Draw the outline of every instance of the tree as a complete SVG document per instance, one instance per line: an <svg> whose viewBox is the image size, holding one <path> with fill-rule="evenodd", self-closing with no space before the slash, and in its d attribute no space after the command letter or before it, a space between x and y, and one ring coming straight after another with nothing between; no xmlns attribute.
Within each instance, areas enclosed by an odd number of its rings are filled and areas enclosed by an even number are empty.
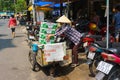
<svg viewBox="0 0 120 80"><path fill-rule="evenodd" d="M27 8L26 1L24 0L16 0L16 2L14 2L15 6L15 12L24 12Z"/></svg>
<svg viewBox="0 0 120 80"><path fill-rule="evenodd" d="M0 11L9 11L22 12L27 9L26 2L26 0L0 0Z"/></svg>

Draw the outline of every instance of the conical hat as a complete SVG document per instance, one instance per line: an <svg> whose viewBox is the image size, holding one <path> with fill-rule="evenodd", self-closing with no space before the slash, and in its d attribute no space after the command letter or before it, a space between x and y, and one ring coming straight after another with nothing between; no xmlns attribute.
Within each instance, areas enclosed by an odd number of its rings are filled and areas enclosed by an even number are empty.
<svg viewBox="0 0 120 80"><path fill-rule="evenodd" d="M65 23L71 23L71 21L64 15L62 16L58 19L57 18L56 22Z"/></svg>

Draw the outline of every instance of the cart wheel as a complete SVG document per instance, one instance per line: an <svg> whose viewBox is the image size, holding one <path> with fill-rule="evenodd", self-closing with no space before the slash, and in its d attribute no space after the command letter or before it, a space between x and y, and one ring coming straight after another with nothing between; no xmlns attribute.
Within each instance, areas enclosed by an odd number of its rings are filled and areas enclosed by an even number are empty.
<svg viewBox="0 0 120 80"><path fill-rule="evenodd" d="M31 64L32 70L37 72L40 71L40 67L36 60L36 53L32 51L30 51L29 54L29 60Z"/></svg>
<svg viewBox="0 0 120 80"><path fill-rule="evenodd" d="M50 76L54 77L55 75L55 68L51 67L49 71Z"/></svg>

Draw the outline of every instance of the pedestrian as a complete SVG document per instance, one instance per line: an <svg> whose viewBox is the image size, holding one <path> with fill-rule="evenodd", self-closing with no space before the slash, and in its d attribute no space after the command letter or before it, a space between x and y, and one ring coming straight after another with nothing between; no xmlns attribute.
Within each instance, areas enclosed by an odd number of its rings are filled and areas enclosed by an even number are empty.
<svg viewBox="0 0 120 80"><path fill-rule="evenodd" d="M48 34L47 37L47 41L49 41L50 37L53 36L59 36L63 34L71 41L75 44L74 45L72 49L72 62L71 66L74 67L75 67L79 65L78 60L78 49L80 45L80 39L82 36L82 34L72 27L70 25L71 21L65 16L64 15L58 19L57 22L60 23L61 27L60 26L59 30L57 30L55 34Z"/></svg>
<svg viewBox="0 0 120 80"><path fill-rule="evenodd" d="M17 25L17 22L15 18L14 19L14 15L11 15L10 20L9 18L8 28L10 28L12 32L12 38L16 37L15 36L15 29Z"/></svg>
<svg viewBox="0 0 120 80"><path fill-rule="evenodd" d="M117 5L115 8L116 13L115 13L113 17L113 21L112 22L115 27L115 36L116 42L119 42L119 38L120 34L119 36L120 30L120 5Z"/></svg>
<svg viewBox="0 0 120 80"><path fill-rule="evenodd" d="M115 13L113 17L113 21L112 22L115 27L115 36L116 42L119 42L119 38L120 26L120 5L117 5L115 8Z"/></svg>

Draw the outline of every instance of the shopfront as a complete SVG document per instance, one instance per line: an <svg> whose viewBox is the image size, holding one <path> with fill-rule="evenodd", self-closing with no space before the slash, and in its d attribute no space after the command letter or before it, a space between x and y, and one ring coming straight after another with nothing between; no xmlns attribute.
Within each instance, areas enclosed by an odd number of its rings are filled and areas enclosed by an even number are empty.
<svg viewBox="0 0 120 80"><path fill-rule="evenodd" d="M60 14L61 15L66 14L69 18L70 19L75 20L80 17L84 17L88 19L90 19L93 12L95 11L97 14L98 15L100 16L102 22L105 22L106 20L105 16L104 18L106 7L106 0L40 0L43 1L48 1L56 3L60 3L60 8L59 6ZM110 15L114 14L113 13L113 8L116 4L120 3L120 0L110 0ZM67 5L66 9L64 8L63 10L63 6L61 5L65 2Z"/></svg>
<svg viewBox="0 0 120 80"><path fill-rule="evenodd" d="M91 17L92 13L95 11L97 14L98 15L100 16L101 22L105 23L104 22L106 23L105 11L106 9L106 0L88 0L88 5L89 17ZM110 21L112 21L112 16L114 15L114 11L113 10L116 5L120 3L120 0L109 0L109 12L110 16L109 14L110 17Z"/></svg>

